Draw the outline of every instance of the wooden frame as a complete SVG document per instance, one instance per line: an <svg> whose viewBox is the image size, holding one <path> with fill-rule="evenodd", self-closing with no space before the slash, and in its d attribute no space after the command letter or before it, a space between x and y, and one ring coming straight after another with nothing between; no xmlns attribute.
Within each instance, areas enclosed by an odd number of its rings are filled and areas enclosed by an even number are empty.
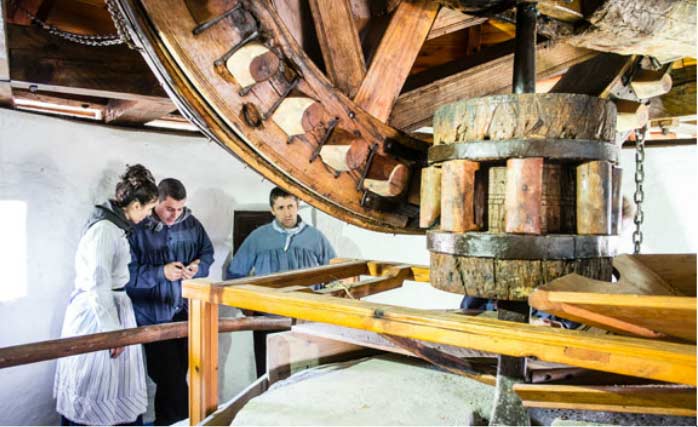
<svg viewBox="0 0 698 427"><path fill-rule="evenodd" d="M392 287L404 280L426 281L425 267L400 265L375 261L345 261L338 264L263 276L220 282L198 279L184 282L183 295L190 300L193 308L190 319L190 423L197 424L217 409L216 385L217 336L210 331L217 329L216 305L221 304L300 319L326 323L406 338L519 357L534 357L545 361L681 384L696 385L696 346L635 338L594 335L576 331L561 330L445 312L412 309L346 298L358 287L362 296L382 291L382 285L389 281ZM359 275L375 275L380 277L338 287L345 298L314 292L306 286L355 277Z"/></svg>

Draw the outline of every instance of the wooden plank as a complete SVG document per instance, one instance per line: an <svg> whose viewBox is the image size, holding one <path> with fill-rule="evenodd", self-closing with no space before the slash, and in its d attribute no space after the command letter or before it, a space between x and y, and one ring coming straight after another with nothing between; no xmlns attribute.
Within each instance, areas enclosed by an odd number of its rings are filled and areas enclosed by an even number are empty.
<svg viewBox="0 0 698 427"><path fill-rule="evenodd" d="M424 41L437 15L439 7L438 3L426 0L418 0L401 2L394 14L369 67L367 74L354 99L355 103L364 110L382 122L386 122L391 113L395 102Z"/></svg>
<svg viewBox="0 0 698 427"><path fill-rule="evenodd" d="M585 386L530 384L516 384L513 389L519 395L525 407L602 411L682 416L696 416L696 389L691 387L659 385L621 386Z"/></svg>
<svg viewBox="0 0 698 427"><path fill-rule="evenodd" d="M249 401L263 393L268 389L269 385L268 375L265 374L252 383L230 400L222 405L214 412L201 421L198 425L209 426L225 426L230 425L237 414Z"/></svg>
<svg viewBox="0 0 698 427"><path fill-rule="evenodd" d="M80 354L124 346L148 343L184 337L188 336L188 322L174 322L169 323L125 329L109 332L84 335L0 348L0 369ZM244 318L224 318L219 320L219 333L249 330L282 330L291 326L291 319L260 317L246 317Z"/></svg>
<svg viewBox="0 0 698 427"><path fill-rule="evenodd" d="M322 364L350 360L375 354L375 350L370 350L362 346L316 336L310 335L294 330L294 331L271 334L267 336L267 346L266 361L267 371L266 375L269 379L270 385L287 378L296 373Z"/></svg>
<svg viewBox="0 0 698 427"><path fill-rule="evenodd" d="M110 100L107 106L104 119L106 123L126 125L142 125L146 123L160 118L178 109L173 104L168 98L161 101L137 100Z"/></svg>
<svg viewBox="0 0 698 427"><path fill-rule="evenodd" d="M152 99L158 102L167 96L141 56L125 46L95 47L86 48L51 35L45 31L34 27L25 27L7 24L7 38L10 60L12 64L11 77L13 87L27 89L32 85L37 90L121 99Z"/></svg>
<svg viewBox="0 0 698 427"><path fill-rule="evenodd" d="M614 331L652 338L660 338L671 336L695 342L696 338L696 298L678 296L678 292L651 269L643 265L640 258L628 255L622 255L615 258L613 265L620 275L619 281L615 283L594 280L574 274L559 278L539 288L529 296L529 303L537 308L568 319ZM664 260L671 259L665 254ZM695 273L695 263L692 268ZM686 257L679 255L680 259Z"/></svg>
<svg viewBox="0 0 698 427"><path fill-rule="evenodd" d="M381 276L385 275L390 267L402 265L403 263L382 261L362 261L366 263L368 273L366 274L373 276ZM416 265L410 265L410 272L405 279L406 280L414 281L422 283L429 283L430 279L430 270L428 266ZM352 259L342 258L336 258L330 261L331 264L344 263L342 262L356 261Z"/></svg>
<svg viewBox="0 0 698 427"><path fill-rule="evenodd" d="M513 54L508 54L503 56L452 75L439 79L428 84L401 94L398 98L390 117L389 124L399 129L407 131L430 125L434 113L439 107L461 99L472 98L493 94L511 92L511 88L513 68ZM540 44L536 51L537 79L543 79L562 72L573 65L593 57L597 53L584 49L574 48L563 43L559 43L549 47L545 44Z"/></svg>
<svg viewBox="0 0 698 427"><path fill-rule="evenodd" d="M660 119L664 119L692 115L696 115L696 64L678 69L671 70L671 76L673 83L671 90L666 94L656 98L651 99L649 114L651 120Z"/></svg>
<svg viewBox="0 0 698 427"><path fill-rule="evenodd" d="M222 287L200 282L205 291L199 294L202 299L231 306L312 321L322 322L415 339L519 357L533 356L542 360L621 374L692 385L696 385L696 346L664 342L659 346L654 341L624 337L598 336L578 331L552 329L492 319L475 318L447 313L441 314L414 309L296 292L284 293L258 286L243 285ZM191 290L191 282L184 284L184 295L189 297Z"/></svg>
<svg viewBox="0 0 698 427"><path fill-rule="evenodd" d="M218 335L213 332L218 330L218 305L204 301L194 299L189 302L190 317L189 322L189 420L192 425L198 424L207 416L215 411L218 406Z"/></svg>
<svg viewBox="0 0 698 427"><path fill-rule="evenodd" d="M429 40L467 28L475 27L482 24L488 20L488 18L469 15L447 7L442 7L439 11L435 20L427 36L427 40Z"/></svg>
<svg viewBox="0 0 698 427"><path fill-rule="evenodd" d="M357 29L355 25L349 0L310 0L309 2L328 77L334 83L336 87L350 98L354 97L366 74L366 67Z"/></svg>

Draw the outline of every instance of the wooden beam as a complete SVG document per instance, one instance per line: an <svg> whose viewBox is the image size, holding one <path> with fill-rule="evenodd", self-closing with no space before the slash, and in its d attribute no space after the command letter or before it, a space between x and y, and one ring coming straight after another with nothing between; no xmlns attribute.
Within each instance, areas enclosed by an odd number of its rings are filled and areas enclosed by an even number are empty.
<svg viewBox="0 0 698 427"><path fill-rule="evenodd" d="M652 98L650 102L650 120L673 118L691 115L696 115L696 65L690 66L671 70L671 74L673 85L670 91L666 94L659 97Z"/></svg>
<svg viewBox="0 0 698 427"><path fill-rule="evenodd" d="M468 15L456 10L446 7L442 7L439 11L435 21L426 39L429 40L467 28L483 24L489 18Z"/></svg>
<svg viewBox="0 0 698 427"><path fill-rule="evenodd" d="M610 94L610 92L620 81L621 76L636 62L637 58L630 56L623 56L612 53L601 53L593 57L570 67L550 91L552 93L568 93L583 94L605 98Z"/></svg>
<svg viewBox="0 0 698 427"><path fill-rule="evenodd" d="M193 290L191 281L184 284L183 295L188 298L196 297L211 302L306 320L333 324L415 339L519 357L533 356L546 361L682 384L696 385L696 346L664 342L659 345L654 341L627 337L599 336L582 332L538 327L526 324L446 313L440 313L299 292L283 292L265 287L245 285L223 287L200 281ZM314 269L308 269L305 273L312 273Z"/></svg>
<svg viewBox="0 0 698 427"><path fill-rule="evenodd" d="M218 336L213 331L218 331L218 305L199 300L190 300L189 305L190 314L189 323L189 422L193 425L200 423L204 418L215 411L218 405Z"/></svg>
<svg viewBox="0 0 698 427"><path fill-rule="evenodd" d="M399 96L390 117L389 124L404 131L410 131L430 124L435 110L441 106L462 99L477 97L493 94L511 92L511 88L513 68L513 53L501 57L450 76L440 79L421 87L409 91ZM537 72L537 79L547 78L565 71L573 65L586 60L596 55L594 51L571 47L561 42L550 47L545 44L540 44L536 50Z"/></svg>
<svg viewBox="0 0 698 427"><path fill-rule="evenodd" d="M6 26L5 21L6 10L5 2L0 0L0 106L9 105L11 106L13 97L10 83L9 62L9 57L6 36Z"/></svg>
<svg viewBox="0 0 698 427"><path fill-rule="evenodd" d="M36 90L120 99L146 99L160 101L167 96L141 56L136 52L124 46L100 47L88 47L72 43L51 35L45 31L34 27L26 27L9 24L7 28L9 55L11 64L10 75L13 87L27 89L32 88Z"/></svg>
<svg viewBox="0 0 698 427"><path fill-rule="evenodd" d="M682 416L696 416L696 389L691 387L659 385L588 386L533 384L516 384L513 388L522 400L524 406L529 407L617 412Z"/></svg>
<svg viewBox="0 0 698 427"><path fill-rule="evenodd" d="M174 105L168 98L161 101L139 100L110 100L107 106L104 119L105 123L125 125L142 125L153 120L158 119L176 110Z"/></svg>
<svg viewBox="0 0 698 427"><path fill-rule="evenodd" d="M163 324L124 329L110 332L84 335L0 348L0 369L60 358L123 346L142 344L184 337L188 336L188 322L174 322ZM292 319L282 318L256 317L246 317L244 318L225 318L220 320L218 333L253 330L264 330L275 331L290 328Z"/></svg>
<svg viewBox="0 0 698 427"><path fill-rule="evenodd" d="M335 85L339 89L350 98L354 97L366 74L366 67L360 40L354 21L349 0L310 0L309 2L328 77Z"/></svg>
<svg viewBox="0 0 698 427"><path fill-rule="evenodd" d="M326 287L316 292L320 294L352 298L357 299L389 290L398 288L402 286L404 281L411 273L411 269L409 265L400 265L402 266L386 267L386 275L352 283L333 287Z"/></svg>
<svg viewBox="0 0 698 427"><path fill-rule="evenodd" d="M402 1L395 12L383 37L364 80L361 85L354 100L358 106L381 121L386 122L423 43L437 15L439 6L437 2L425 0Z"/></svg>

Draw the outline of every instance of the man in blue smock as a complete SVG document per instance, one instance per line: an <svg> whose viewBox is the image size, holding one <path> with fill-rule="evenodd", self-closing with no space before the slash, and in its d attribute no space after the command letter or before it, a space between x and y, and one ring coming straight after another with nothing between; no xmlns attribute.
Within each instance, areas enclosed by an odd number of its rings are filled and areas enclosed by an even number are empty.
<svg viewBox="0 0 698 427"><path fill-rule="evenodd" d="M208 276L210 267L214 260L214 248L203 226L186 207L186 189L178 179L166 178L158 184L159 200L151 216L136 226L129 238L131 249L130 279L126 290L132 301L138 326L140 326L188 320L187 302L182 297L181 280ZM144 344L148 374L157 386L155 397L155 425L169 425L188 417L188 387L186 381L188 366L188 344L186 338Z"/></svg>
<svg viewBox="0 0 698 427"><path fill-rule="evenodd" d="M337 255L326 237L318 230L302 221L298 214L298 199L281 188L277 187L270 192L269 200L271 211L275 219L270 223L256 229L247 237L229 264L225 276L226 280L249 276L253 271L256 276L324 265ZM265 373L266 339L267 332L255 331L253 335L258 377Z"/></svg>

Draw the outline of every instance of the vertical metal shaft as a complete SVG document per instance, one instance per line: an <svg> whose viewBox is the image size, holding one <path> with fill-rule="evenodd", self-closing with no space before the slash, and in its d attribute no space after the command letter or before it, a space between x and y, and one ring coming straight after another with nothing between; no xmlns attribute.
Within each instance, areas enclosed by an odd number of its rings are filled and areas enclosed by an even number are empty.
<svg viewBox="0 0 698 427"><path fill-rule="evenodd" d="M516 32L514 62L513 92L518 94L523 93L535 93L536 75L535 57L536 41L536 27L537 7L535 2L519 2L517 5L516 20Z"/></svg>

